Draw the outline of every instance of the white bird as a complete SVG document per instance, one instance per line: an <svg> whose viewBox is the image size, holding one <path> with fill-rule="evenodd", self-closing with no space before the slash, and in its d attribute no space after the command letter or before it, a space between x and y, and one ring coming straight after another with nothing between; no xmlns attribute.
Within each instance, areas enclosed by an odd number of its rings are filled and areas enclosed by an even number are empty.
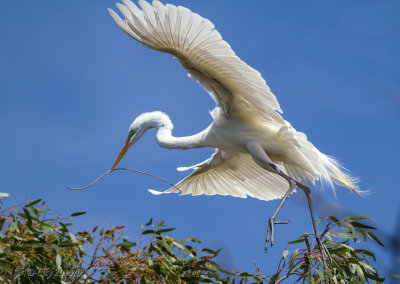
<svg viewBox="0 0 400 284"><path fill-rule="evenodd" d="M249 196L266 201L279 198L283 198L277 209L269 221L266 249L269 241L273 244L273 224L284 223L275 221L275 217L284 202L297 186L304 190L308 199L316 237L319 242L312 205L310 189L306 186L307 182L314 184L319 180L326 182L333 187L334 183L344 186L355 192L360 193L353 178L348 175L336 160L322 153L308 141L304 133L296 131L281 115L282 111L277 100L260 73L238 58L229 45L221 36L210 21L184 7L161 3L157 0L150 4L145 1L139 1L140 9L129 0L123 0L124 5L118 3L117 6L125 20L112 10L108 10L118 26L127 34L148 48L172 54L186 70L190 78L199 83L211 96L218 106L211 112L213 121L206 129L197 134L187 137L172 137L173 125L167 115L159 111L145 113L136 118L130 126L126 142L112 167L113 171L130 147L149 129L154 128L158 129L156 137L158 144L162 147L170 149L184 149L204 147L211 147L216 149L215 153L206 161L190 167L178 168L178 170L194 170L190 175L165 192L198 195L229 195L243 198ZM150 191L156 194L160 192Z"/></svg>

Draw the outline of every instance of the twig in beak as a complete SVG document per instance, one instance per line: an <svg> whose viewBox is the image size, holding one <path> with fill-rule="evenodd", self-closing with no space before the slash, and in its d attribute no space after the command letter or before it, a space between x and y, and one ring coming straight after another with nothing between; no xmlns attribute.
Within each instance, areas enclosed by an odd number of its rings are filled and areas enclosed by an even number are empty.
<svg viewBox="0 0 400 284"><path fill-rule="evenodd" d="M120 170L124 170L138 173L150 176L155 178L166 183L175 188L180 192L182 191L175 185L169 182L164 179L153 174L137 170L126 168L115 168L117 169L107 171L102 174L92 182L88 185L80 188L67 187L68 189L73 190L81 190L86 189L92 186L96 183L103 177L108 174L114 171Z"/></svg>
<svg viewBox="0 0 400 284"><path fill-rule="evenodd" d="M99 176L98 178L93 181L93 182L86 186L79 188L67 187L68 189L73 190L81 190L91 187L93 185L104 176L110 173L113 170L109 170Z"/></svg>

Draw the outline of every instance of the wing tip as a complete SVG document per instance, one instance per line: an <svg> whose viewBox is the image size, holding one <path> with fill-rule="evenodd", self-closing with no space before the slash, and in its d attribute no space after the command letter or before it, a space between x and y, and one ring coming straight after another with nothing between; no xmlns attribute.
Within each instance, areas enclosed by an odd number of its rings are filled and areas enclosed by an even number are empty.
<svg viewBox="0 0 400 284"><path fill-rule="evenodd" d="M163 191L163 192L150 189L147 190L152 194L155 195L167 194L171 192L169 192Z"/></svg>
<svg viewBox="0 0 400 284"><path fill-rule="evenodd" d="M123 21L121 17L112 9L111 8L107 8L107 10L117 25L120 26Z"/></svg>
<svg viewBox="0 0 400 284"><path fill-rule="evenodd" d="M177 171L182 172L189 171L187 170L196 169L192 166L190 167L179 167L178 166Z"/></svg>
<svg viewBox="0 0 400 284"><path fill-rule="evenodd" d="M115 14L116 14L115 11L110 8L107 8L107 10L112 17L114 13Z"/></svg>

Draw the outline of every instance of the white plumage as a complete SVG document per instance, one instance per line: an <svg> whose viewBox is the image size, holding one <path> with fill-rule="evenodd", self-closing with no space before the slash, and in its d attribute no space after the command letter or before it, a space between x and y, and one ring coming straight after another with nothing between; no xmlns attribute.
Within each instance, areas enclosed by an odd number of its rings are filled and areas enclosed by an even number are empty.
<svg viewBox="0 0 400 284"><path fill-rule="evenodd" d="M159 112L142 114L131 125L127 142L114 164L113 170L131 145L135 143L148 128L158 128L157 140L161 147L185 149L199 147L213 147L217 150L211 157L202 163L182 170L194 169L191 174L166 192L180 192L184 194L230 195L240 197L250 196L263 200L269 200L283 197L287 190L288 182L276 173L280 170L298 182L314 182L321 179L333 187L333 182L342 185L356 192L360 192L352 179L334 159L323 154L308 141L305 134L297 131L280 115L282 111L277 100L260 73L239 59L228 44L222 38L211 22L186 8L168 4L164 5L157 1L151 5L145 1L139 1L140 9L129 0L123 0L124 5L116 4L125 19L124 21L112 9L108 10L119 27L127 34L147 47L172 54L185 68L192 79L200 83L208 92L216 102L217 108L212 111L213 122L207 129L193 136L176 138L171 135L172 124L166 114Z"/></svg>

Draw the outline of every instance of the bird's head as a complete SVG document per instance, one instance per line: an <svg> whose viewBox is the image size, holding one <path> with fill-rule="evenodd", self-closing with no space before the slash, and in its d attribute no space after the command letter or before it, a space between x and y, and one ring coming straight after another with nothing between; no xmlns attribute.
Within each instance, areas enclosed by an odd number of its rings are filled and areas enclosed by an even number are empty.
<svg viewBox="0 0 400 284"><path fill-rule="evenodd" d="M128 136L124 145L114 163L111 169L112 170L116 169L115 168L126 153L131 146L139 140L139 139L145 131L139 126L134 121L130 127L129 128Z"/></svg>
<svg viewBox="0 0 400 284"><path fill-rule="evenodd" d="M128 132L128 136L124 145L113 165L111 169L112 170L116 169L115 168L131 146L136 143L147 130L151 128L160 128L165 127L172 130L172 123L167 115L159 111L150 112L144 113L137 117L132 123L129 128Z"/></svg>

